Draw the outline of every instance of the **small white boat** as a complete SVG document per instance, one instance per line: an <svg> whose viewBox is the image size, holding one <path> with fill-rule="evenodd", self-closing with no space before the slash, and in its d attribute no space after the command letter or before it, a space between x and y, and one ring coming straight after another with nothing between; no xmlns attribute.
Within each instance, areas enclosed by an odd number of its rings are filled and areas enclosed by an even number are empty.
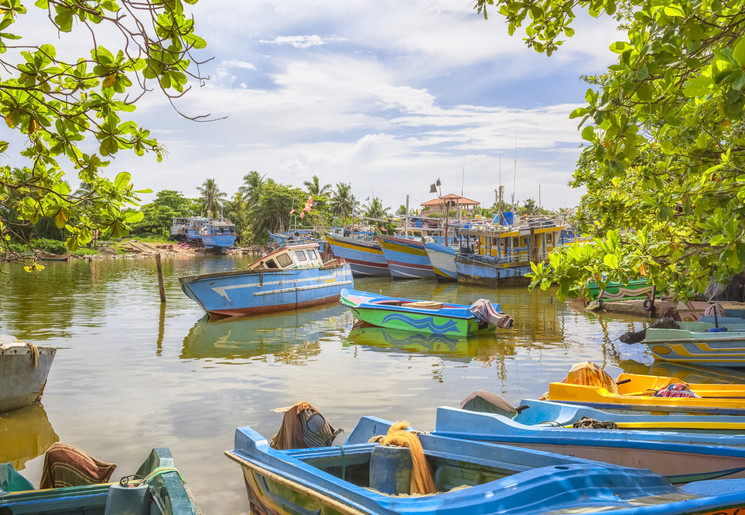
<svg viewBox="0 0 745 515"><path fill-rule="evenodd" d="M48 374L57 349L50 347L41 347L25 342L21 342L9 335L0 335L0 412L30 405L40 401L46 384Z"/></svg>

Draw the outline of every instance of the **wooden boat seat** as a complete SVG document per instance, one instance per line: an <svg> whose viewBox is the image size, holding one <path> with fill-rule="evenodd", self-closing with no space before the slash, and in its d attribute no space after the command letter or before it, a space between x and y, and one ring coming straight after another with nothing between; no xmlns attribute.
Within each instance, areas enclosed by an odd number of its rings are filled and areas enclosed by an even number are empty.
<svg viewBox="0 0 745 515"><path fill-rule="evenodd" d="M404 307L433 310L438 310L443 308L444 304L440 302L428 301L418 301L416 302L412 302L402 303L401 306Z"/></svg>

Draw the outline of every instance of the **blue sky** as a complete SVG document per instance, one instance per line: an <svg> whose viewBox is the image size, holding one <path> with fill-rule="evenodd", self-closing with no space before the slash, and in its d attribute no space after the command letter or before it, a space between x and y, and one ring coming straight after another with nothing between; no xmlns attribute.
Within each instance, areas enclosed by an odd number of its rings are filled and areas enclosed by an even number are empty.
<svg viewBox="0 0 745 515"><path fill-rule="evenodd" d="M576 206L583 192L568 187L581 142L576 122L567 115L583 101L586 88L579 75L602 73L615 58L607 46L621 37L611 21L578 17L575 35L551 59L526 48L519 33L509 38L505 22L493 11L488 21L474 11L471 0L411 1L311 0L291 3L260 0L202 0L193 8L198 34L208 40L201 72L211 78L203 87L197 84L176 105L188 115L210 114L219 121L198 123L182 118L155 93L140 101L134 118L167 146L169 156L160 164L152 157L118 157L109 168L109 174L128 170L139 188L178 190L188 196L197 196L196 188L208 178L216 179L219 188L232 196L241 184L243 176L253 169L281 183L299 186L316 174L323 184L350 183L358 200L377 196L394 211L409 195L412 209L433 197L428 186L439 177L443 194L456 192L490 207L501 175L508 200L514 192L516 200L535 199L548 209Z"/></svg>

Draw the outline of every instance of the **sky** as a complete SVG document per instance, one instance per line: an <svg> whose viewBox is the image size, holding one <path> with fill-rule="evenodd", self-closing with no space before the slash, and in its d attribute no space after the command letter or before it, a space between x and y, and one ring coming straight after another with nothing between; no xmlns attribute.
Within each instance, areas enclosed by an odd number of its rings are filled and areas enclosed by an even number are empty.
<svg viewBox="0 0 745 515"><path fill-rule="evenodd" d="M322 184L350 183L356 199L364 202L376 196L393 212L409 198L410 210L438 195L430 193L430 185L440 178L442 194L456 193L491 207L498 184L504 184L506 201L524 202L528 197L550 210L577 206L583 192L568 185L582 144L576 120L569 120L568 113L583 104L587 86L579 76L601 73L616 59L607 47L621 37L611 20L578 16L575 35L550 58L525 47L520 30L510 38L505 22L493 9L487 21L473 9L473 0L410 1L309 0L302 2L277 2L273 0L203 0L191 8L196 22L196 33L207 41L207 47L198 54L205 62L200 71L211 78L204 85L196 84L175 106L189 116L209 115L210 122L194 122L181 116L156 92L142 98L133 117L166 147L169 155L159 164L154 157L117 156L105 174L129 171L138 189L177 190L189 197L198 197L197 188L209 177L232 198L248 172L255 171L280 183L301 187L316 174ZM75 45L61 36L56 45ZM143 194L142 201L151 202L155 194Z"/></svg>

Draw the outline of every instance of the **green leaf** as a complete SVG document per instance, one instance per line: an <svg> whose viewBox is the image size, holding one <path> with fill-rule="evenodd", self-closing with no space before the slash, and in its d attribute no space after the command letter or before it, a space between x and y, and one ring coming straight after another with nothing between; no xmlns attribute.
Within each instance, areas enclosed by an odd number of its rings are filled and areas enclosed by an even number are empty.
<svg viewBox="0 0 745 515"><path fill-rule="evenodd" d="M619 266L619 261L617 256L613 254L606 254L603 259L603 262L610 268L616 270Z"/></svg>
<svg viewBox="0 0 745 515"><path fill-rule="evenodd" d="M666 5L663 9L664 14L670 17L685 17L685 13L680 5L674 4Z"/></svg>
<svg viewBox="0 0 745 515"><path fill-rule="evenodd" d="M114 182L114 186L119 190L123 189L130 183L131 179L131 175L127 172L120 172L117 176Z"/></svg>
<svg viewBox="0 0 745 515"><path fill-rule="evenodd" d="M738 63L741 67L745 67L745 37L741 37L735 44L733 48L733 57Z"/></svg>

